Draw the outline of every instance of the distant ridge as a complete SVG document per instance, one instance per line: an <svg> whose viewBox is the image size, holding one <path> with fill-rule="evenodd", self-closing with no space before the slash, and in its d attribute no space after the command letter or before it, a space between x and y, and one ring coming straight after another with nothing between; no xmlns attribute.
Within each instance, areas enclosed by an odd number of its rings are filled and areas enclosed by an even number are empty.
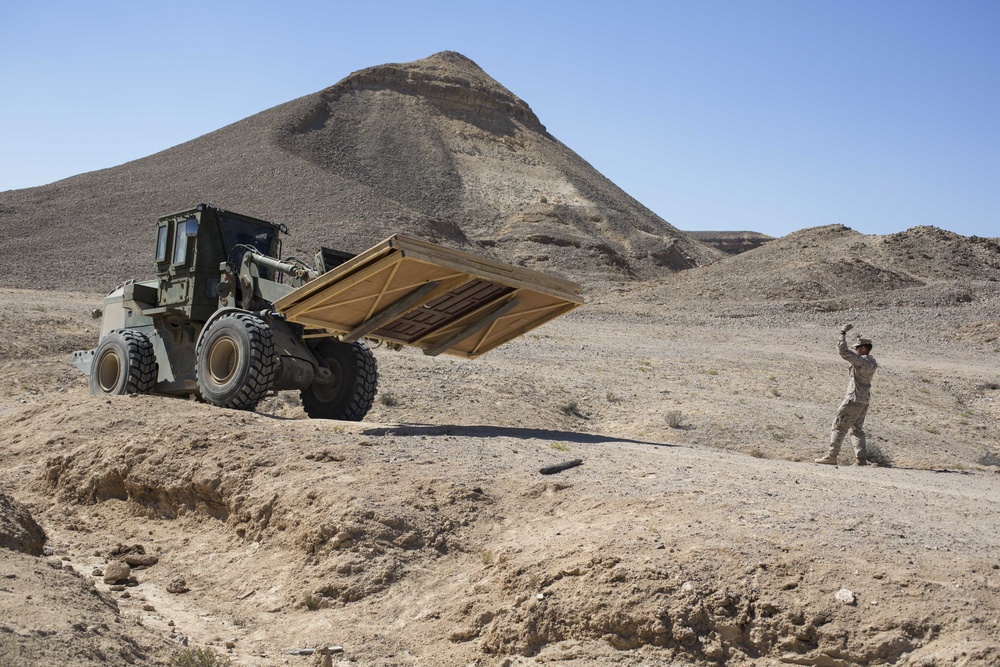
<svg viewBox="0 0 1000 667"><path fill-rule="evenodd" d="M329 88L267 110L206 135L142 159L35 188L0 193L0 220L5 236L0 252L5 268L0 283L7 286L106 290L128 277L146 278L151 272L152 225L157 217L202 201L289 225L285 253L309 257L320 244L358 252L397 232L458 247L587 283L652 278L716 261L721 253L688 237L628 195L551 135L527 105L460 53L444 52L410 63L381 65L355 72ZM175 91L179 100L210 104L198 91Z"/></svg>
<svg viewBox="0 0 1000 667"><path fill-rule="evenodd" d="M863 235L841 224L801 230L771 241L752 251L728 257L714 264L671 276L650 291L673 298L693 297L726 300L766 300L794 302L822 310L889 305L944 305L973 302L1000 294L1000 245L990 239L964 236L934 227L919 226L891 235Z"/></svg>
<svg viewBox="0 0 1000 667"><path fill-rule="evenodd" d="M721 251L727 254L738 254L759 247L775 238L762 233L747 231L684 231L686 235Z"/></svg>

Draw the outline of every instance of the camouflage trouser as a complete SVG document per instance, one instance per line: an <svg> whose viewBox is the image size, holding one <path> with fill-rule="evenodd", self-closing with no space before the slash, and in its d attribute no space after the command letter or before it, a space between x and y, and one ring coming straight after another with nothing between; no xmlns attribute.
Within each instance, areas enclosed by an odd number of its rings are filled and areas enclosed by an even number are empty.
<svg viewBox="0 0 1000 667"><path fill-rule="evenodd" d="M865 418L869 407L868 403L859 403L845 399L839 408L832 425L831 439L828 453L836 457L839 453L842 441L849 431L851 435L854 452L858 460L863 462L867 460L866 437L863 427Z"/></svg>

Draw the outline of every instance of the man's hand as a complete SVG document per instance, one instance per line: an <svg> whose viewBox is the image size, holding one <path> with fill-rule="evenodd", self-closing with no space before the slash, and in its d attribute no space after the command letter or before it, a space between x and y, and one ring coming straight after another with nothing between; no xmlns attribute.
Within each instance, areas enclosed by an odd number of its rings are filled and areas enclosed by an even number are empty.
<svg viewBox="0 0 1000 667"><path fill-rule="evenodd" d="M846 335L847 332L853 328L853 324L848 323L843 326L840 332L842 335Z"/></svg>

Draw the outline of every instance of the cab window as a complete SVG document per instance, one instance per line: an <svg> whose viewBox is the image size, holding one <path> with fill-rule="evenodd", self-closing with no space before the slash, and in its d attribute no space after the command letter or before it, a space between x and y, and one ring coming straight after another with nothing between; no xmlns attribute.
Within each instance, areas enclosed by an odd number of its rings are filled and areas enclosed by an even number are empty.
<svg viewBox="0 0 1000 667"><path fill-rule="evenodd" d="M188 239L197 236L198 230L198 222L193 217L192 218L176 223L174 238L174 248L173 265L182 264L187 261Z"/></svg>
<svg viewBox="0 0 1000 667"><path fill-rule="evenodd" d="M156 248L156 262L161 263L167 261L168 228L166 224L158 225L157 233Z"/></svg>

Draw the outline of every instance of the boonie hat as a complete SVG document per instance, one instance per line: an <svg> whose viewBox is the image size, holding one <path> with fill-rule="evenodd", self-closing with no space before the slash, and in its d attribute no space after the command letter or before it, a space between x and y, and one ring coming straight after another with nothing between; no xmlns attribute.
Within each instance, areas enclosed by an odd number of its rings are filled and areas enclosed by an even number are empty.
<svg viewBox="0 0 1000 667"><path fill-rule="evenodd" d="M856 342L854 346L855 348L861 346L868 346L869 348L873 347L872 339L859 337Z"/></svg>

